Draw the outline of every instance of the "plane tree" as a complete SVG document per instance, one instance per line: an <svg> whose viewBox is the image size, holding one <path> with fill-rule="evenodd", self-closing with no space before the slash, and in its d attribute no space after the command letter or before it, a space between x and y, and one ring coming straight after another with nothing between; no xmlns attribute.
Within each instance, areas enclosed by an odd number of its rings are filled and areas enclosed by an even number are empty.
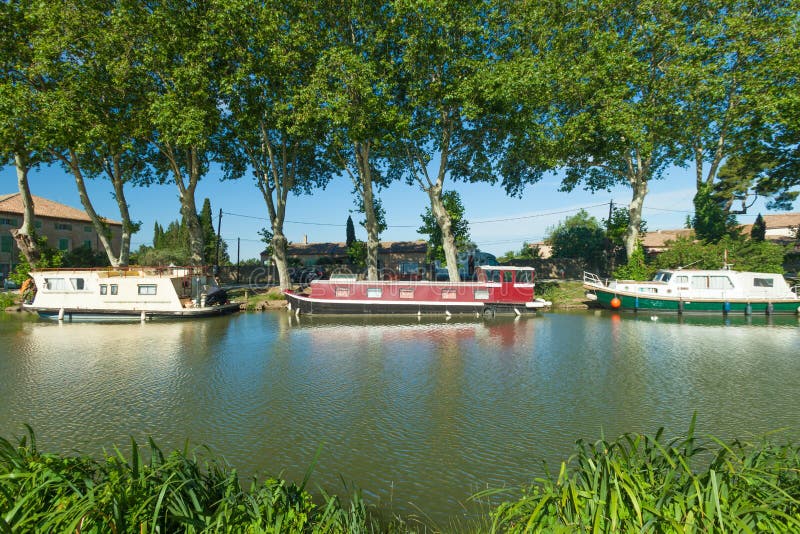
<svg viewBox="0 0 800 534"><path fill-rule="evenodd" d="M391 143L400 119L396 109L392 104L393 84L396 79L397 68L395 50L394 5L387 2L362 3L352 2L322 2L319 11L323 18L318 37L322 47L306 97L308 105L316 105L326 133L324 139L327 156L353 184L356 208L366 217L363 223L367 234L366 255L367 277L371 280L378 279L378 260L379 236L382 229L382 210L378 193L393 180L387 171Z"/></svg>
<svg viewBox="0 0 800 534"><path fill-rule="evenodd" d="M270 246L277 268L281 289L291 285L287 255L288 240L283 232L289 194L310 193L314 188L324 187L337 170L325 149L325 133L318 115L318 104L304 97L320 53L315 13L308 13L303 1L256 3L244 1L228 4L228 22L237 26L236 38L228 45L226 61L231 66L225 79L223 124L218 147L227 179L239 178L250 172L265 202L270 222Z"/></svg>
<svg viewBox="0 0 800 534"><path fill-rule="evenodd" d="M220 81L225 66L220 57L232 38L229 25L225 24L227 2L214 0L207 2L183 3L162 2L150 3L129 3L115 13L119 24L129 27L129 44L123 49L142 92L135 119L135 138L142 144L150 171L135 178L138 185L165 184L172 183L177 187L181 214L187 225L189 237L190 260L193 265L203 265L204 240L195 198L199 181L207 174L215 156L214 139L221 127L221 111Z"/></svg>
<svg viewBox="0 0 800 534"><path fill-rule="evenodd" d="M74 177L81 202L112 266L125 266L129 263L131 235L138 230L138 224L132 221L125 195L126 185L146 171L140 146L134 139L136 112L142 101L139 85L125 54L120 54L133 39L128 27L117 20L114 2L97 4L78 0L73 0L65 4L41 4L36 8L37 24L36 40L33 47L46 71L42 74L48 82L41 92L41 134L43 144L54 161L58 161ZM121 245L118 251L114 249L110 230L105 218L99 215L88 191L86 181L93 178L104 178L110 182L122 223Z"/></svg>
<svg viewBox="0 0 800 534"><path fill-rule="evenodd" d="M494 184L500 181L509 194L519 194L526 183L538 180L541 175L541 167L519 159L518 145L509 142L519 125L514 118L519 109L516 96L503 81L514 75L514 65L508 62L521 37L509 20L513 2L471 0L467 1L415 1L401 0L394 3L396 10L398 75L393 88L394 105L402 112L392 158L392 173L415 185L427 194L432 214L441 231L442 247L450 279L458 282L457 245L452 221L445 204L445 186L451 181L471 183L480 182ZM537 6L527 5L516 8L541 13ZM542 28L537 26L534 30L539 35Z"/></svg>
<svg viewBox="0 0 800 534"><path fill-rule="evenodd" d="M34 20L29 11L29 2L22 0L0 2L0 20L4 29L4 37L0 42L0 115L4 120L0 121L0 165L14 164L16 170L18 187L23 205L23 219L20 228L11 231L18 247L30 265L37 265L41 251L36 235L34 220L34 203L30 190L28 179L28 172L42 161L42 150L37 150L38 116L37 94L45 82L37 72L30 40L34 34Z"/></svg>

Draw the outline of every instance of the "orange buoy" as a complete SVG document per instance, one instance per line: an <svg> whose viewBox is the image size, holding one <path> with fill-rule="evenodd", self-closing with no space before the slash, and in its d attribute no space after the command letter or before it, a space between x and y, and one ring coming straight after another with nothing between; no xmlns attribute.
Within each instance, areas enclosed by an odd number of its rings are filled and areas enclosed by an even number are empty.
<svg viewBox="0 0 800 534"><path fill-rule="evenodd" d="M615 296L610 302L611 307L614 309L618 309L621 305L621 300L617 297Z"/></svg>

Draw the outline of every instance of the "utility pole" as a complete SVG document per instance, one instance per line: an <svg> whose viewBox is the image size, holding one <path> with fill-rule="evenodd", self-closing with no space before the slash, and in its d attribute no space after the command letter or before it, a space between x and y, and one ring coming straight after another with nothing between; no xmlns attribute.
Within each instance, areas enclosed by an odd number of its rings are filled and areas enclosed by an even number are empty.
<svg viewBox="0 0 800 534"><path fill-rule="evenodd" d="M613 199L611 199L609 203L609 215L607 221L607 232L606 230L608 270L610 274L614 270L615 266L614 257L614 246L612 241L610 233L613 213Z"/></svg>
<svg viewBox="0 0 800 534"><path fill-rule="evenodd" d="M215 271L219 272L219 257L221 237L221 229L222 211L221 207L219 211L218 221L217 238L215 256Z"/></svg>
<svg viewBox="0 0 800 534"><path fill-rule="evenodd" d="M236 279L238 285L240 282L240 239L241 238L237 237L237 274Z"/></svg>

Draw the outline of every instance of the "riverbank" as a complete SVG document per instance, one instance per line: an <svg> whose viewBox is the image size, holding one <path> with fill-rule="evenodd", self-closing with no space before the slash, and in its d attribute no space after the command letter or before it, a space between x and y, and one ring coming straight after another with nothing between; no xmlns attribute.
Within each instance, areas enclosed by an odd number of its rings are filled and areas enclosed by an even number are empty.
<svg viewBox="0 0 800 534"><path fill-rule="evenodd" d="M522 490L489 490L473 496L473 500L487 504L482 516L463 518L446 526L430 524L423 519L401 517L366 502L359 490L347 486L343 497L321 491L314 496L307 488L313 473L310 469L300 484L277 477L263 477L262 482L243 487L235 469L219 458L201 459L185 450L164 454L151 439L145 451L132 439L130 453L105 454L100 462L87 455L71 456L38 451L33 431L14 443L0 436L0 527L10 532L33 530L53 532L100 531L128 532L161 529L167 532L183 531L189 524L197 532L216 531L223 524L227 531L310 532L520 532L547 531L642 532L749 531L796 532L800 527L800 447L794 444L778 445L765 440L757 444L695 437L693 424L686 436L666 440L660 430L655 435L625 434L614 441L578 442L570 459L563 462L559 473L539 478ZM689 468L702 462L703 468Z"/></svg>

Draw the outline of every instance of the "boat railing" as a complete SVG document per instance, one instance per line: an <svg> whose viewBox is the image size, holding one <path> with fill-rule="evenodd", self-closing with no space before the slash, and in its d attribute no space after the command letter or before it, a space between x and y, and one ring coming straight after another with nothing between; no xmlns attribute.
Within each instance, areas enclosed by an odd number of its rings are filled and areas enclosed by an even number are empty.
<svg viewBox="0 0 800 534"><path fill-rule="evenodd" d="M596 274L589 272L584 271L583 275L583 279L585 284L600 286L604 286L605 285L601 279Z"/></svg>

